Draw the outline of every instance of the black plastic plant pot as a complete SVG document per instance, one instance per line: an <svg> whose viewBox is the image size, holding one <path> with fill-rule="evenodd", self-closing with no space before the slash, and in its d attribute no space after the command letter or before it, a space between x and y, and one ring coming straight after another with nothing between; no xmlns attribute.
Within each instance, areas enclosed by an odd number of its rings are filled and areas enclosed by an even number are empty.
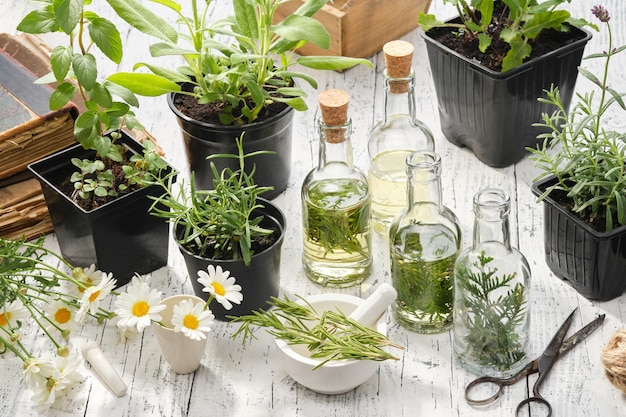
<svg viewBox="0 0 626 417"><path fill-rule="evenodd" d="M237 159L229 158L217 158L207 161L205 157L216 154L232 154L237 155L238 151L235 139L244 134L243 147L246 154L258 151L270 151L272 154L264 154L246 158L246 171L250 172L255 165L255 182L260 186L273 186L274 190L263 194L266 199L273 199L286 189L291 173L291 165L293 109L288 107L280 113L265 121L243 125L224 126L200 122L190 118L179 111L173 103L174 94L169 94L167 99L170 107L176 116L182 132L186 155L190 171L195 173L195 186L200 189L213 189L213 174L210 167L210 161L214 162L219 173L226 167L235 170L239 168Z"/></svg>
<svg viewBox="0 0 626 417"><path fill-rule="evenodd" d="M566 209L549 196L543 200L544 212L544 246L546 262L555 275L567 281L578 292L586 298L605 301L620 296L626 288L626 226L618 227L607 233L599 232L580 219L576 214ZM537 196L541 195L546 188L557 180L552 176L543 179L533 184L532 191Z"/></svg>
<svg viewBox="0 0 626 417"><path fill-rule="evenodd" d="M446 47L433 39L433 31L424 33L431 71L437 96L441 128L447 139L455 145L470 148L477 158L487 165L495 167L506 167L519 161L526 156L526 147L536 147L537 135L543 132L542 128L532 127L532 123L541 122L542 113L550 114L556 109L547 104L541 103L536 99L545 96L544 90L550 89L551 85L558 86L564 103L568 109L575 87L578 70L586 44L591 38L590 32L572 27L575 32L580 32L581 39L527 62L512 70L503 73L491 70Z"/></svg>
<svg viewBox="0 0 626 417"><path fill-rule="evenodd" d="M112 273L117 282L118 287L128 283L135 273L146 274L166 265L168 258L168 248L169 226L164 220L150 215L149 209L153 202L150 196L158 197L164 192L160 186L149 186L128 194L90 211L86 211L74 203L57 185L77 169L70 162L71 158L93 158L94 152L83 149L79 144L31 164L28 168L34 174L41 184L61 253L65 259L76 266L86 267L95 264L102 272ZM142 153L143 147L125 134L120 141L134 153Z"/></svg>
<svg viewBox="0 0 626 417"><path fill-rule="evenodd" d="M259 211L266 217L260 226L268 228L276 228L280 231L277 240L267 249L252 256L250 265L246 266L242 260L218 260L199 256L184 247L179 243L179 248L183 256L195 295L207 301L210 295L208 292L203 292L203 285L197 281L199 270L207 271L208 265L221 266L222 270L230 272L230 276L236 278L236 283L242 287L243 301L239 304L233 304L232 310L226 310L215 300L211 303L210 308L217 320L228 321L227 316L239 316L251 314L253 310L263 309L267 310L270 306L268 302L272 296L277 298L280 288L280 268L281 250L286 222L284 215L280 209L268 200L259 199L260 203L266 207ZM176 236L180 236L178 229Z"/></svg>

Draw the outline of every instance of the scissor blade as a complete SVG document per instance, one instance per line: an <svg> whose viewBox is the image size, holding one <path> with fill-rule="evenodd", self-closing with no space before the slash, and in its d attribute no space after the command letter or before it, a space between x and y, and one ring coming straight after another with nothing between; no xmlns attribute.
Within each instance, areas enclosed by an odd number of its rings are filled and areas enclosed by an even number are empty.
<svg viewBox="0 0 626 417"><path fill-rule="evenodd" d="M566 353L587 337L597 329L603 322L605 318L605 314L602 314L565 340L562 344L560 349L559 354L562 355Z"/></svg>
<svg viewBox="0 0 626 417"><path fill-rule="evenodd" d="M541 356L547 358L555 359L560 352L560 348L572 322L577 308L577 306L570 314L557 331L548 345Z"/></svg>

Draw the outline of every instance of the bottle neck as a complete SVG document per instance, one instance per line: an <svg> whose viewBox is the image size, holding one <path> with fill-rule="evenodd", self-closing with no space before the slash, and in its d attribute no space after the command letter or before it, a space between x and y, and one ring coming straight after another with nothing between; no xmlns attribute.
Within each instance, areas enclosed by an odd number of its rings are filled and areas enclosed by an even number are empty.
<svg viewBox="0 0 626 417"><path fill-rule="evenodd" d="M488 188L478 192L474 197L474 208L475 218L473 240L474 248L486 242L497 242L502 244L508 249L510 249L510 228L509 223L510 203L510 199L507 193L501 190L492 188Z"/></svg>
<svg viewBox="0 0 626 417"><path fill-rule="evenodd" d="M413 72L408 76L404 78L396 78L388 77L386 70L383 74L384 80L385 96L384 105L385 109L384 118L385 123L394 115L403 115L408 116L411 120L415 120L415 107L414 84L415 77Z"/></svg>
<svg viewBox="0 0 626 417"><path fill-rule="evenodd" d="M352 124L350 119L346 124L338 126L330 126L326 125L319 119L318 125L320 140L319 163L320 168L332 163L344 163L351 168L353 167L353 155L351 142L350 138L352 130Z"/></svg>
<svg viewBox="0 0 626 417"><path fill-rule="evenodd" d="M441 176L441 160L439 155L431 151L417 151L412 153L407 157L408 193L408 206L410 208L418 204L422 204L426 203L435 205L441 210L442 205Z"/></svg>

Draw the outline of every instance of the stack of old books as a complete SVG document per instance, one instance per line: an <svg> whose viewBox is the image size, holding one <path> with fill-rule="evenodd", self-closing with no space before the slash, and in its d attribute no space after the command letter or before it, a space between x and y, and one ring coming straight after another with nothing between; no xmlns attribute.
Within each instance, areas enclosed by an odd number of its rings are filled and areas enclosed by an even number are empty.
<svg viewBox="0 0 626 417"><path fill-rule="evenodd" d="M27 165L75 143L73 134L74 120L78 111L73 104L56 111L50 111L49 100L52 90L50 86L33 83L36 79L49 72L49 49L35 37L23 35L15 36L0 33L0 237L12 239L24 236L28 239L50 232L52 228L42 191L37 180L30 176Z"/></svg>

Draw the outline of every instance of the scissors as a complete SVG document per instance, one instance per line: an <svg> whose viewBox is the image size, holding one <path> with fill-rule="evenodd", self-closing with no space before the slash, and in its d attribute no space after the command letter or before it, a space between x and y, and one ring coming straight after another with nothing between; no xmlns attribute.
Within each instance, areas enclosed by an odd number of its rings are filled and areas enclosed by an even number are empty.
<svg viewBox="0 0 626 417"><path fill-rule="evenodd" d="M486 405L494 402L503 395L503 387L512 385L531 374L538 373L538 377L533 387L533 395L519 403L516 409L515 416L519 416L521 411L525 405L535 403L542 405L547 411L547 417L551 416L552 408L549 402L540 395L539 389L555 362L562 356L583 340L602 324L605 314L601 315L564 341L565 336L572 322L577 308L575 308L558 330L542 354L536 359L529 363L517 373L507 378L499 378L488 376L477 378L466 387L465 394L466 401L472 405ZM497 387L497 392L486 399L477 399L471 395L472 390L480 386L492 386Z"/></svg>

